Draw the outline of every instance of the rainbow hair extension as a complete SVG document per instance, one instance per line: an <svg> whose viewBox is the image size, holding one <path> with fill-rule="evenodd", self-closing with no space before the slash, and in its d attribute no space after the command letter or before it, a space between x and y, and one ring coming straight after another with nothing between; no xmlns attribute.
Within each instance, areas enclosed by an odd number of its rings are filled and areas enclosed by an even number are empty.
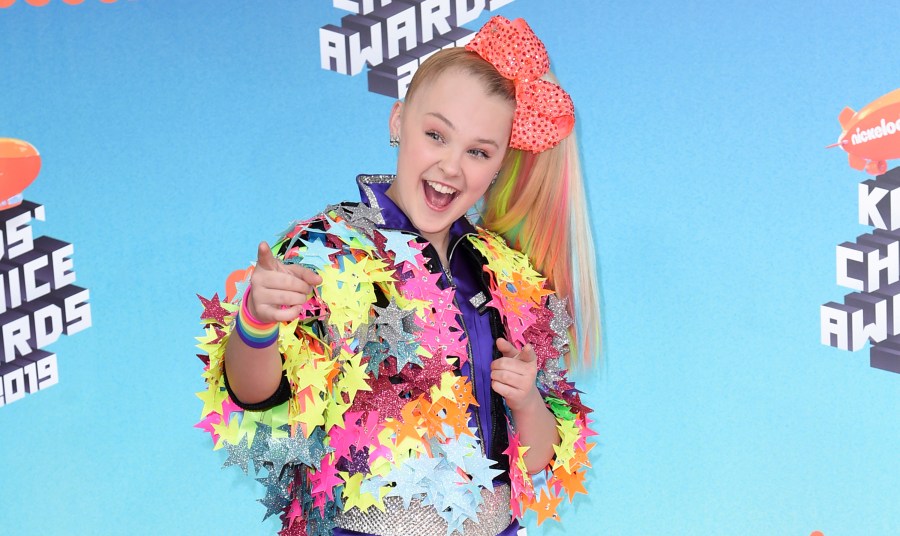
<svg viewBox="0 0 900 536"><path fill-rule="evenodd" d="M554 148L537 154L512 150L506 156L498 182L486 196L483 212L483 225L502 235L513 246L529 256L536 268L548 278L551 287L562 297L569 299L569 312L576 321L570 330L570 352L566 359L567 366L579 370L589 370L598 359L600 348L599 286L597 281L594 250L575 137L574 133Z"/></svg>

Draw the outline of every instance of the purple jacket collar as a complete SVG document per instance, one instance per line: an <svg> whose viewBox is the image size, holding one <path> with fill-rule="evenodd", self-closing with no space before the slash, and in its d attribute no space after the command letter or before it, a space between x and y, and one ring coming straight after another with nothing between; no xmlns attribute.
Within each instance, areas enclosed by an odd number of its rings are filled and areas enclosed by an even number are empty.
<svg viewBox="0 0 900 536"><path fill-rule="evenodd" d="M358 175L357 180L361 201L371 207L379 209L382 215L383 223L377 226L381 228L394 229L420 234L419 230L412 223L407 216L388 196L386 192L394 179L395 175ZM453 244L460 238L469 233L475 233L476 229L465 217L461 217L452 224L450 230L450 239L449 243Z"/></svg>

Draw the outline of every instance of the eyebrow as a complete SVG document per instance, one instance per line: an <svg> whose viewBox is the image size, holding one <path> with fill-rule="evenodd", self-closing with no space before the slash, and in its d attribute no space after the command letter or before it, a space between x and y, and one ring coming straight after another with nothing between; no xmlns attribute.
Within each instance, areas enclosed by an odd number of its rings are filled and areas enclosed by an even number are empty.
<svg viewBox="0 0 900 536"><path fill-rule="evenodd" d="M455 131L457 129L450 120L438 112L429 112L425 114L435 117L443 122L450 128ZM484 138L479 138L475 142L492 145L499 150L499 144L493 140Z"/></svg>

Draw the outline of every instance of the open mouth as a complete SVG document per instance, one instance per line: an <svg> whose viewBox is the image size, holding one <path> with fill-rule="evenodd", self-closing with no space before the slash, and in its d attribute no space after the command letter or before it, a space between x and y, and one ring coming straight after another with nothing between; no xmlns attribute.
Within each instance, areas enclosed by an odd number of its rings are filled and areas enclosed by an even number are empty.
<svg viewBox="0 0 900 536"><path fill-rule="evenodd" d="M453 188L443 184L426 180L424 188L426 202L435 210L444 210L452 201L458 195L459 191Z"/></svg>

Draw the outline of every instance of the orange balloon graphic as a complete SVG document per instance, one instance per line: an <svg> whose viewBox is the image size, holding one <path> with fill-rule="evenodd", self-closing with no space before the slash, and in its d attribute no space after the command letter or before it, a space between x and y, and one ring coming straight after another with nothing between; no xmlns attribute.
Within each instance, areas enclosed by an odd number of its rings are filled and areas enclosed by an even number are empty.
<svg viewBox="0 0 900 536"><path fill-rule="evenodd" d="M858 170L864 170L871 175L879 175L887 171L887 160L900 158L900 88L878 98L858 111L847 107L840 113L838 119L842 129L838 142L828 147L841 147L847 152L850 166Z"/></svg>
<svg viewBox="0 0 900 536"><path fill-rule="evenodd" d="M12 6L15 2L17 0L0 0L0 8L6 8Z"/></svg>
<svg viewBox="0 0 900 536"><path fill-rule="evenodd" d="M64 3L71 5L75 5L83 3L84 0L63 0Z"/></svg>
<svg viewBox="0 0 900 536"><path fill-rule="evenodd" d="M47 5L50 1L51 0L25 0L26 2L27 3L33 6L39 7Z"/></svg>
<svg viewBox="0 0 900 536"><path fill-rule="evenodd" d="M816 530L811 533L810 536L824 536L824 534L820 531Z"/></svg>
<svg viewBox="0 0 900 536"><path fill-rule="evenodd" d="M41 165L41 159L37 150L30 144L21 140L9 138L0 138L0 211L16 206L22 202L24 189L32 183L38 175Z"/></svg>

